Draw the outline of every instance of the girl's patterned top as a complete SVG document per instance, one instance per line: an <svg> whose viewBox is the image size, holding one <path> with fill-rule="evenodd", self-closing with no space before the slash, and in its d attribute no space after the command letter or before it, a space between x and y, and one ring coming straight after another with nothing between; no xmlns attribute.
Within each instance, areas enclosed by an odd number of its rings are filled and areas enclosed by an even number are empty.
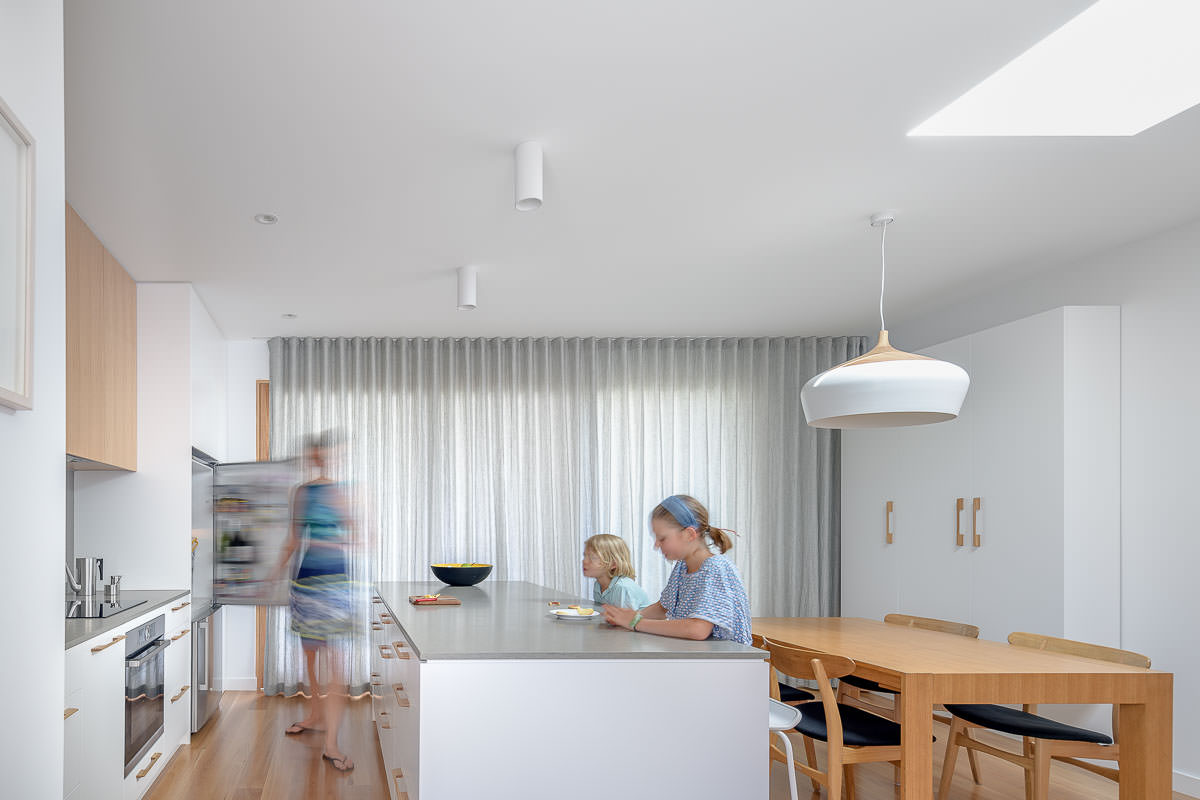
<svg viewBox="0 0 1200 800"><path fill-rule="evenodd" d="M686 562L682 560L676 563L664 588L660 601L669 619L699 618L714 624L711 638L751 644L751 626L748 596L734 563L723 555L714 554L703 561L697 572L688 574Z"/></svg>

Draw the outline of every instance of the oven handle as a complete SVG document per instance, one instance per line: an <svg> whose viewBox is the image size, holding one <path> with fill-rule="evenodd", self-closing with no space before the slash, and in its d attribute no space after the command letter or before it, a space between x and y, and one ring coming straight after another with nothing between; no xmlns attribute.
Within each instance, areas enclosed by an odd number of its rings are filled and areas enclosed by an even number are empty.
<svg viewBox="0 0 1200 800"><path fill-rule="evenodd" d="M168 646L171 644L171 640L163 638L159 643L155 645L147 651L139 655L138 659L125 659L125 665L126 669L134 669L139 668L150 662L164 650Z"/></svg>

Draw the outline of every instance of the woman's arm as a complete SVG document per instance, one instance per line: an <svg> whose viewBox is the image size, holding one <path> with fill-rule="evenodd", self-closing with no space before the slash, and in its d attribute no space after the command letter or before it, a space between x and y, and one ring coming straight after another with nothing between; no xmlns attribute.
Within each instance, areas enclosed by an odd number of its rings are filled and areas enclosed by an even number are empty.
<svg viewBox="0 0 1200 800"><path fill-rule="evenodd" d="M657 600L656 602L641 609L644 619L657 620L666 620L666 610Z"/></svg>

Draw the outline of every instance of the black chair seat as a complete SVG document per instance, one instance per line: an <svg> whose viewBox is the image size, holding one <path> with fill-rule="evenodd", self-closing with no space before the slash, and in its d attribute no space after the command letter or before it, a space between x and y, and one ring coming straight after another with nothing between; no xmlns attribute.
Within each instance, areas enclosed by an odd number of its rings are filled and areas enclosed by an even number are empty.
<svg viewBox="0 0 1200 800"><path fill-rule="evenodd" d="M847 675L839 679L843 682L858 689L863 690L886 694L899 694L897 690L886 688L874 681L852 675Z"/></svg>
<svg viewBox="0 0 1200 800"><path fill-rule="evenodd" d="M1104 734L1068 725L1016 709L998 705L986 704L949 705L945 708L952 714L968 722L994 730L1018 736L1054 740L1090 742L1107 745L1112 743L1112 739Z"/></svg>
<svg viewBox="0 0 1200 800"><path fill-rule="evenodd" d="M790 686L781 682L779 684L780 700L785 703L792 703L812 700L815 698L815 694L804 689Z"/></svg>
<svg viewBox="0 0 1200 800"><path fill-rule="evenodd" d="M901 726L894 722L854 707L839 704L843 733L843 741L846 746L858 747L881 746L897 746L901 744ZM803 716L795 730L814 739L827 742L827 734L824 705L820 702L810 702L798 706Z"/></svg>

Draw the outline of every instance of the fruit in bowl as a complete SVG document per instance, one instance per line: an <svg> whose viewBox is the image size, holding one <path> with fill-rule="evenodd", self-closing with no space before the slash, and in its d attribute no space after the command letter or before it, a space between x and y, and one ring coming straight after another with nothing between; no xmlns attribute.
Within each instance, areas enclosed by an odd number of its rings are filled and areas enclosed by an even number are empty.
<svg viewBox="0 0 1200 800"><path fill-rule="evenodd" d="M432 564L431 569L435 576L444 583L454 586L469 586L477 584L486 578L492 570L492 565L475 563L445 563L441 564Z"/></svg>

